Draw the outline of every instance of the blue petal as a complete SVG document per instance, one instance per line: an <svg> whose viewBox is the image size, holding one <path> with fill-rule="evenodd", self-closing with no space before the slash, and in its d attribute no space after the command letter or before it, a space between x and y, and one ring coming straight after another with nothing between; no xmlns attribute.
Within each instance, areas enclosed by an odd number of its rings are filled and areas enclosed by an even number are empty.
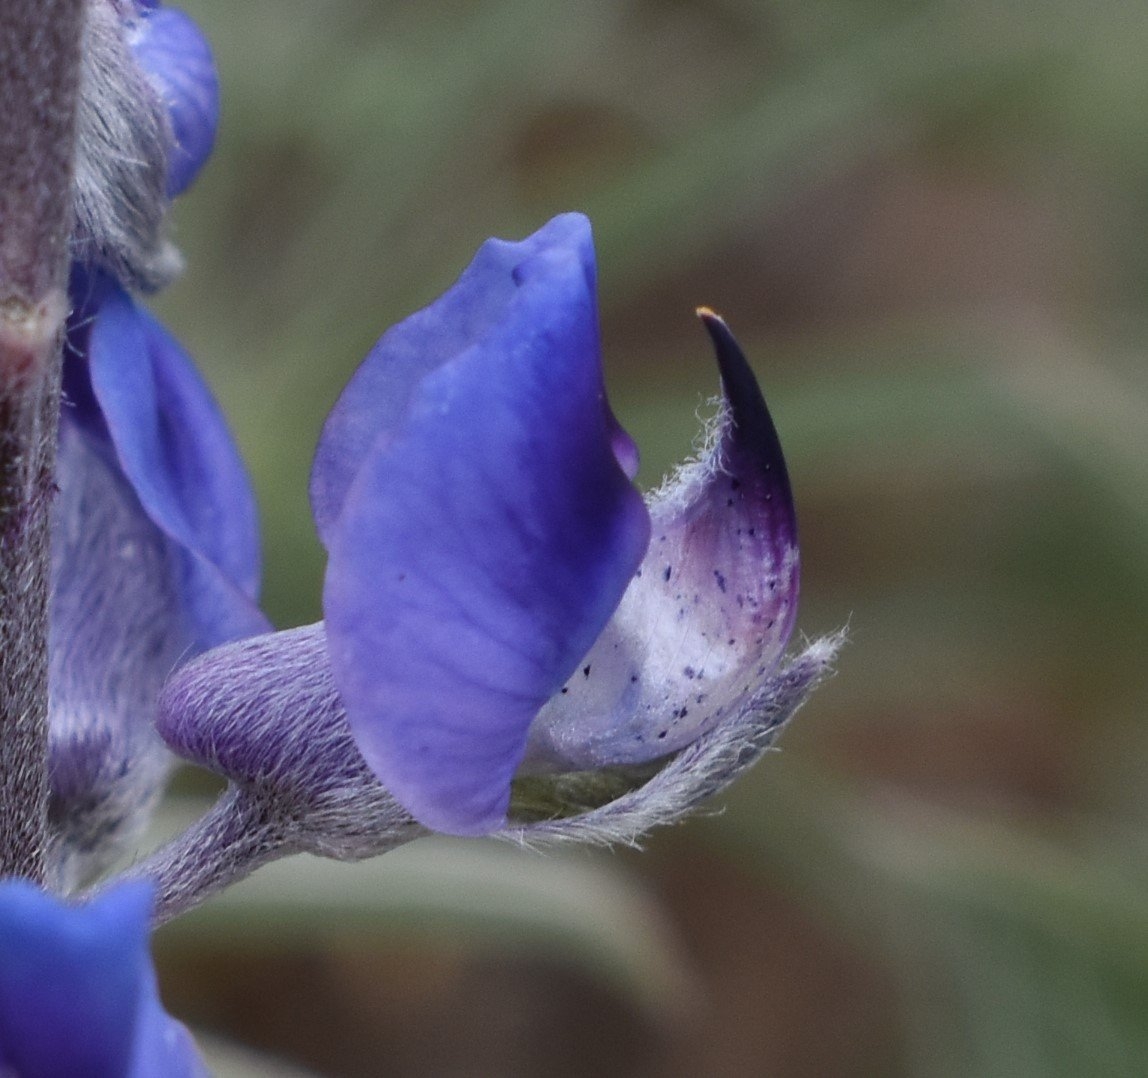
<svg viewBox="0 0 1148 1078"><path fill-rule="evenodd" d="M167 108L174 141L169 153L167 193L170 198L179 195L191 184L213 149L219 118L219 83L210 45L193 20L180 10L147 4L148 9L129 31L129 40L134 56L147 75L150 83Z"/></svg>
<svg viewBox="0 0 1148 1078"><path fill-rule="evenodd" d="M87 353L91 390L123 470L150 519L186 551L183 592L201 648L265 630L268 624L255 605L259 573L259 547L254 498L241 461L215 401L176 341L118 287L106 295L90 328Z"/></svg>
<svg viewBox="0 0 1148 1078"><path fill-rule="evenodd" d="M82 906L71 907L22 881L0 883L0 1068L35 1078L124 1078L146 1078L159 1074L179 1076L205 1073L185 1032L160 1008L147 947L147 929L153 894L147 884L126 884ZM148 1071L139 1062L155 1063Z"/></svg>
<svg viewBox="0 0 1148 1078"><path fill-rule="evenodd" d="M332 670L359 747L384 784L423 824L461 834L490 831L504 820L513 776L534 714L573 670L611 615L648 543L649 516L613 452L615 426L606 406L599 356L592 255L586 219L571 215L555 221L522 244L489 243L450 294L383 338L325 433L325 457L315 470L321 492L315 500L330 554L324 599ZM367 432L371 397L389 383L384 364L397 355L401 409L386 409L372 440ZM419 359L419 340L431 342L431 359Z"/></svg>
<svg viewBox="0 0 1148 1078"><path fill-rule="evenodd" d="M518 291L514 269L535 255L550 249L565 249L579 263L591 297L595 286L594 256L589 221L581 214L567 214L557 217L522 242L487 240L451 289L427 307L404 320L383 335L356 372L327 419L316 454L310 488L312 506L319 533L325 544L355 475L379 436L396 431L406 416L413 397L424 378L494 331ZM636 460L633 444L610 415L611 430L617 433L619 449Z"/></svg>

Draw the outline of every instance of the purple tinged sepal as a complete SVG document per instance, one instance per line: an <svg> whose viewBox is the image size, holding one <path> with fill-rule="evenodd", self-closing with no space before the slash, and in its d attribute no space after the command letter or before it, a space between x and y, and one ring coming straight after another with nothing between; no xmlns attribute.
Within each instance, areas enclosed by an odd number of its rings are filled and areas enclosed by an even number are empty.
<svg viewBox="0 0 1148 1078"><path fill-rule="evenodd" d="M321 623L240 641L215 649L184 666L168 683L161 698L158 731L179 756L230 779L245 809L267 828L264 840L286 850L301 850L342 860L354 860L374 855L423 831L381 785L359 751L334 684L327 655L324 627Z"/></svg>
<svg viewBox="0 0 1148 1078"><path fill-rule="evenodd" d="M152 1078L198 1078L208 1073L186 1029L163 1011L148 950L148 931L153 889L141 882L119 886L82 905L68 905L22 881L0 882L0 1073L30 1078Z"/></svg>
<svg viewBox="0 0 1148 1078"><path fill-rule="evenodd" d="M426 832L379 782L357 746L331 673L322 623L240 641L215 649L183 666L167 683L159 704L158 730L175 754L229 779L229 787L205 817L177 839L134 868L133 873L157 884L157 923L174 918L269 861L300 851L341 860L358 860L387 851Z"/></svg>
<svg viewBox="0 0 1148 1078"><path fill-rule="evenodd" d="M756 379L726 324L709 310L698 311L715 345L723 390L721 408L699 459L683 465L648 500L653 529L649 550L612 619L568 681L539 714L531 728L526 769L570 771L641 763L679 751L745 705L775 669L792 632L798 604L799 562L794 505L781 445Z"/></svg>

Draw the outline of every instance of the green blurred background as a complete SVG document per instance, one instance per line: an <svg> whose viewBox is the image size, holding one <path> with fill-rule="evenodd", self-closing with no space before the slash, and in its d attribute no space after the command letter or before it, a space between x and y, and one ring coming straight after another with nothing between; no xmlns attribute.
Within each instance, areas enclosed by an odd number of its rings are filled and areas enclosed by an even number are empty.
<svg viewBox="0 0 1148 1078"><path fill-rule="evenodd" d="M716 374L692 309L706 302L726 315L756 366L786 446L804 534L803 632L851 628L837 677L820 689L775 754L723 801L724 811L653 836L643 852L529 855L483 843L428 842L360 867L285 861L158 936L167 1003L196 1027L326 1075L1103 1076L1148 1074L1148 662L1148 300L1148 8L1138 2L627 0L393 0L184 0L216 45L226 103L217 156L175 219L189 270L157 306L209 373L253 471L264 517L267 607L281 626L317 618L322 565L304 494L310 457L326 409L379 332L447 287L485 236L520 237L560 210L585 209L596 223L607 372L617 412L644 449L643 481L651 485L690 448ZM228 1053L220 1074L288 1073ZM194 807L195 785L185 780L176 812Z"/></svg>

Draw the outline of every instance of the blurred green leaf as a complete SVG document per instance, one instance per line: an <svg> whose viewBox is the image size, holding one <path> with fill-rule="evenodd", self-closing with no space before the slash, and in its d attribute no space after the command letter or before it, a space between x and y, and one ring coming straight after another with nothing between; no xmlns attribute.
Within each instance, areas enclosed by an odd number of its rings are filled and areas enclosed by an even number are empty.
<svg viewBox="0 0 1148 1078"><path fill-rule="evenodd" d="M1125 518L1134 522L1140 534L1141 560L1148 573L1148 385L1121 374L1113 367L1046 342L1037 355L1033 343L1028 341L1023 359L1004 371L1003 395L1012 407L1015 423L1032 429L1070 465L1080 480L1103 492Z"/></svg>
<svg viewBox="0 0 1148 1078"><path fill-rule="evenodd" d="M1002 817L977 817L914 800L889 790L864 792L787 760L730 793L730 812L702 825L718 839L818 906L832 912L842 932L900 975L907 1018L918 1027L908 1043L919 1048L911 1073L926 1075L1140 1075L1148 1065L1148 1042L1142 1018L1148 999L1148 893L1122 866L1120 849L1085 856L1060 842Z"/></svg>

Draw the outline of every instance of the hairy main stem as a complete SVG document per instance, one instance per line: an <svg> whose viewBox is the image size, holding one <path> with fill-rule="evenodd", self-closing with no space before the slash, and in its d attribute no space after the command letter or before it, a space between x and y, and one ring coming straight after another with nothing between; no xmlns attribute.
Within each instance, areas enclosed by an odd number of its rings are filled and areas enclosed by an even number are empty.
<svg viewBox="0 0 1148 1078"><path fill-rule="evenodd" d="M48 525L53 478L63 333L67 311L66 288L84 0L3 0L0 16L0 878L15 875L42 881L47 819L48 594L50 559Z"/></svg>

